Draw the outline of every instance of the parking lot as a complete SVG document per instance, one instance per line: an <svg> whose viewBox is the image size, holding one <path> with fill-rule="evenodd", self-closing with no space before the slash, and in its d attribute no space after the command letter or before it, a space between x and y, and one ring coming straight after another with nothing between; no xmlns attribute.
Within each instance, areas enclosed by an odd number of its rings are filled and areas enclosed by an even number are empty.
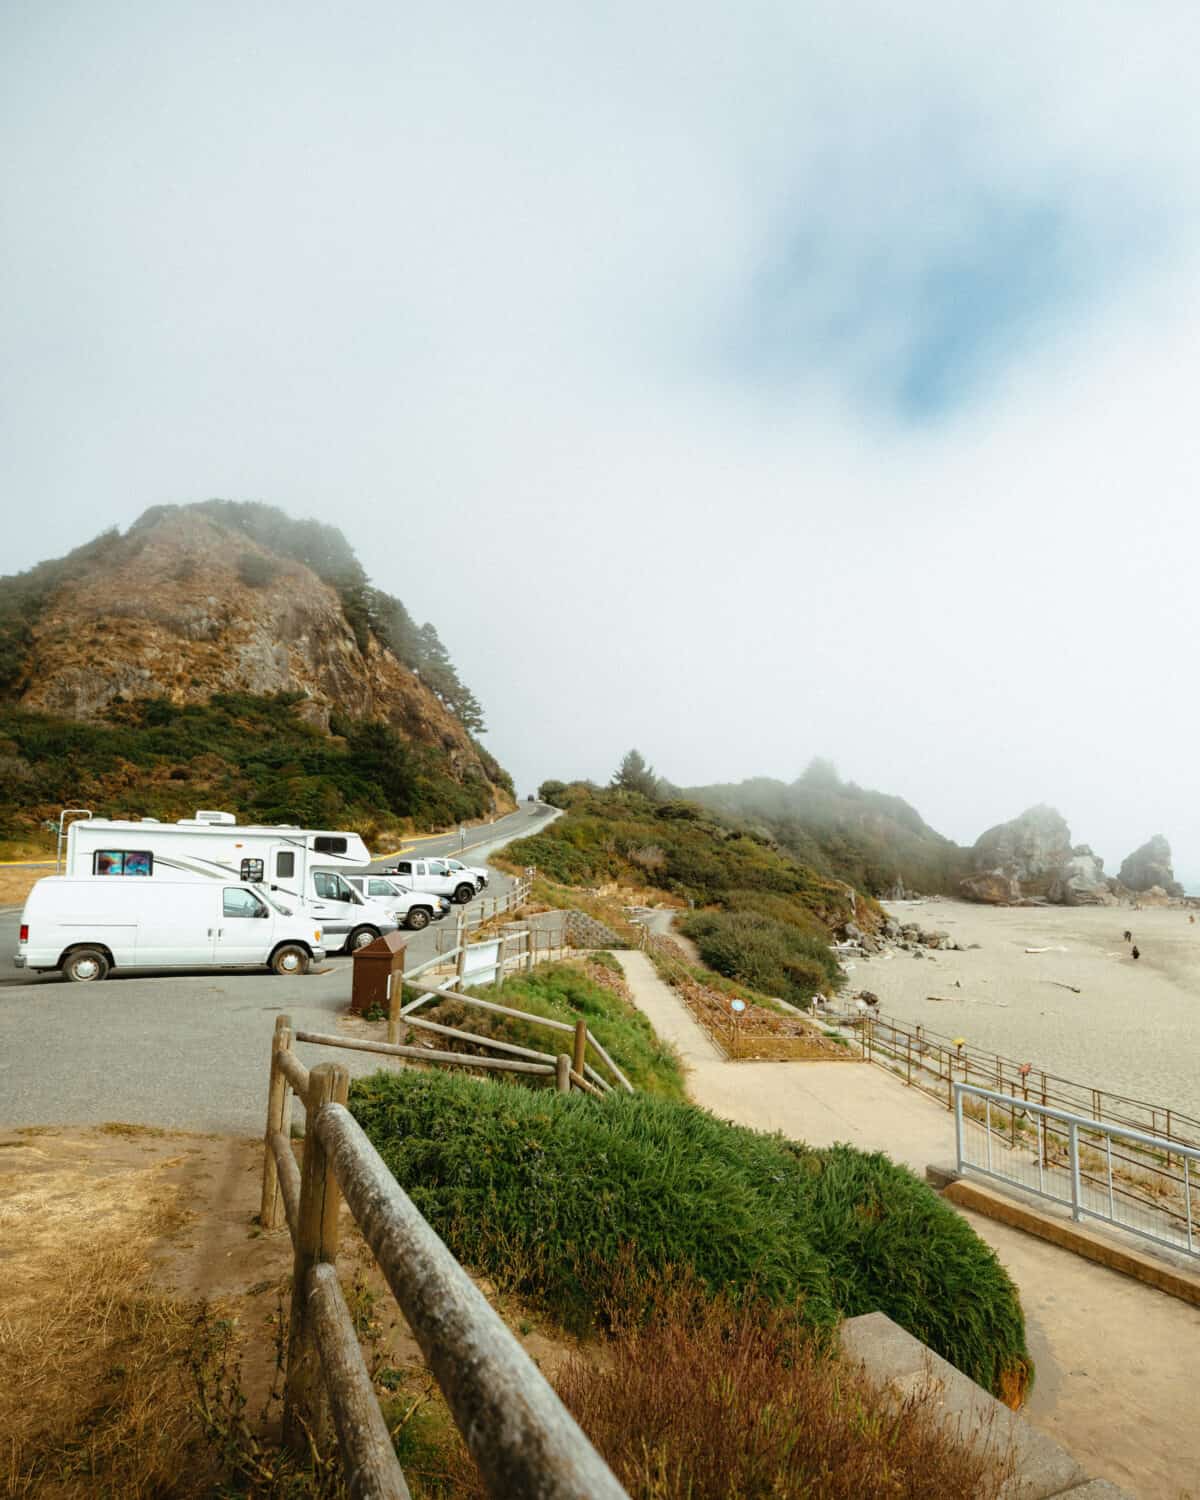
<svg viewBox="0 0 1200 1500"><path fill-rule="evenodd" d="M8 967L15 946L19 912L0 916L0 1125L89 1124L117 1121L203 1131L257 1134L263 1129L270 1041L276 1014L286 1012L303 1029L332 1032L351 995L351 959L331 956L308 976L282 977L263 972L219 971L146 975L116 973L100 984L71 984L56 974L28 975ZM498 821L465 857L482 864L489 850L546 820L530 809ZM408 966L434 954L439 930L448 928L442 944L453 945L454 913L437 927L409 934ZM340 1050L336 1055L355 1075L375 1070L379 1061L369 1055ZM429 853L456 853L460 841L448 838L421 845ZM509 877L493 872L486 899L507 889Z"/></svg>

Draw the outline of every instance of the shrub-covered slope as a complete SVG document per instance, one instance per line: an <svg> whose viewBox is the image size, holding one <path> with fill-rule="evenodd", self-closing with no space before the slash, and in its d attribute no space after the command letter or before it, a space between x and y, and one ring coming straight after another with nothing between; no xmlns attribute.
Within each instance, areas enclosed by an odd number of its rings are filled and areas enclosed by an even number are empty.
<svg viewBox="0 0 1200 1500"><path fill-rule="evenodd" d="M539 834L509 846L506 856L517 863L535 866L550 879L568 885L593 887L616 881L639 888L653 887L705 909L687 920L683 929L697 940L706 963L719 973L798 1004L838 984L840 975L828 945L829 936L853 920L870 927L878 918L878 908L840 881L819 873L778 848L771 836L751 830L734 819L679 799L658 800L633 792L599 789L581 783L556 787L553 795L567 813Z"/></svg>
<svg viewBox="0 0 1200 1500"><path fill-rule="evenodd" d="M693 1273L712 1291L793 1308L811 1325L827 1328L840 1316L882 1309L986 1388L1012 1396L1026 1384L1030 1367L1017 1292L995 1256L962 1219L903 1167L847 1147L817 1150L726 1123L689 1104L644 1095L564 1096L436 1073L392 1073L354 1082L350 1106L395 1176L459 1257L572 1325L586 1327L602 1320L614 1294L629 1299L672 1268ZM617 1266L629 1271L623 1285L613 1277Z"/></svg>
<svg viewBox="0 0 1200 1500"><path fill-rule="evenodd" d="M829 762L816 761L792 784L766 778L687 789L686 795L713 809L745 819L774 838L795 857L823 873L841 879L876 896L886 895L899 884L917 891L953 893L968 869L968 852L927 825L913 807L900 798L841 781Z"/></svg>

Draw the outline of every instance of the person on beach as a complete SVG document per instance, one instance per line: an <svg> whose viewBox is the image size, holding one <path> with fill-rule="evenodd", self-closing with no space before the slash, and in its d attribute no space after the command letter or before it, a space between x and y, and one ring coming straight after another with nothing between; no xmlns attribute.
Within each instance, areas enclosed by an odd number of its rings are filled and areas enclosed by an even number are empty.
<svg viewBox="0 0 1200 1500"><path fill-rule="evenodd" d="M1130 930L1125 930L1124 935L1124 940L1128 943L1132 942L1132 934Z"/></svg>
<svg viewBox="0 0 1200 1500"><path fill-rule="evenodd" d="M1134 960L1138 960L1140 957L1140 952L1138 947L1135 944L1132 949L1131 955Z"/></svg>

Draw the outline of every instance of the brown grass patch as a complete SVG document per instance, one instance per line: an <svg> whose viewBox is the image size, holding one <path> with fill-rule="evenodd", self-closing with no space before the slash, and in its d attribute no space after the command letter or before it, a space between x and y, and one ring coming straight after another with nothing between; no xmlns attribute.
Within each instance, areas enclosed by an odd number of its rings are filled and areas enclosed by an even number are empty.
<svg viewBox="0 0 1200 1500"><path fill-rule="evenodd" d="M556 1381L558 1392L633 1500L947 1500L997 1500L1012 1472L1012 1457L983 1435L975 1446L966 1448L942 1417L935 1383L901 1391L879 1390L861 1371L797 1330L784 1315L702 1299L684 1286L643 1327L625 1327L598 1358L578 1356L567 1363ZM476 1497L484 1493L464 1451L453 1466L456 1495Z"/></svg>

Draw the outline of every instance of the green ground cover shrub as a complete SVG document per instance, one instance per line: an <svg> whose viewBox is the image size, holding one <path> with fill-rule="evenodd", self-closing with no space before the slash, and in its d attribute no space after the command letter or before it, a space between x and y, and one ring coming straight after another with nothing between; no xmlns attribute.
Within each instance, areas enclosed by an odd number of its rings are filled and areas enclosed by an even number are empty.
<svg viewBox="0 0 1200 1500"><path fill-rule="evenodd" d="M1026 1385L1031 1371L1017 1292L987 1245L923 1183L885 1158L839 1147L824 1152L723 1122L692 1105L647 1095L565 1096L440 1073L384 1073L353 1083L350 1107L396 1177L458 1256L571 1326L585 1330L610 1313L614 1287L629 1301L672 1270L696 1276L712 1293L792 1309L812 1328L829 1329L842 1314L881 1309L987 1388L1010 1395Z"/></svg>
<svg viewBox="0 0 1200 1500"><path fill-rule="evenodd" d="M835 990L842 981L837 961L827 942L802 930L795 925L751 911L689 913L678 925L681 932L695 941L704 963L721 975L738 980L768 995L778 996L796 1005L807 1006L815 993Z"/></svg>
<svg viewBox="0 0 1200 1500"><path fill-rule="evenodd" d="M207 703L178 706L161 699L114 704L106 720L84 723L0 706L0 742L8 747L6 764L20 764L21 777L0 777L0 823L15 822L18 812L41 809L43 817L82 796L103 810L172 819L191 814L198 804L233 806L248 820L362 827L407 817L420 827L435 827L484 815L492 805L492 791L481 778L457 780L445 751L406 740L388 725L357 721L338 722L334 739L305 722L295 711L303 695L215 694Z"/></svg>
<svg viewBox="0 0 1200 1500"><path fill-rule="evenodd" d="M473 990L473 994L537 1016L571 1023L583 1015L595 1036L638 1090L678 1100L685 1098L682 1066L673 1048L658 1039L644 1013L610 989L593 981L574 963L541 964L530 973L507 978L501 988L490 986ZM546 1030L514 1019L473 1010L447 998L421 1011L428 1019L551 1053L570 1052L570 1038L564 1033L557 1039Z"/></svg>

